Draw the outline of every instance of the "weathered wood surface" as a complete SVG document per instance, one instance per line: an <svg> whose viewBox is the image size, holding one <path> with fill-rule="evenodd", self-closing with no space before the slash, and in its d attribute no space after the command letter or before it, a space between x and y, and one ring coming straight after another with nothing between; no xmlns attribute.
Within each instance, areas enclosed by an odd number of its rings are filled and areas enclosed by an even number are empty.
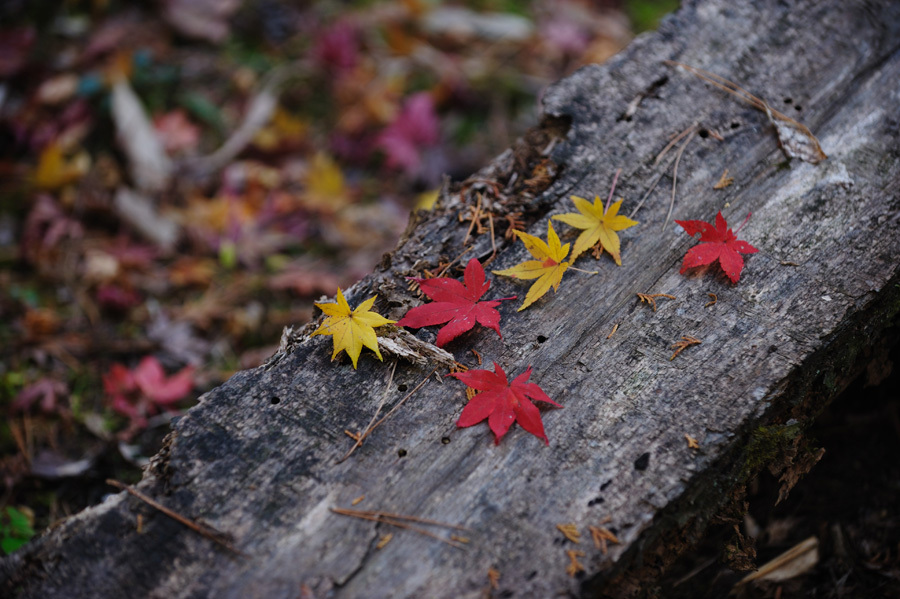
<svg viewBox="0 0 900 599"><path fill-rule="evenodd" d="M628 576L653 575L661 552L675 552L720 509L753 469L754 430L794 418L802 425L833 395L872 342L897 322L900 236L900 5L893 1L694 1L603 67L587 67L550 89L543 98L544 126L480 174L500 185L500 199L484 186L500 234L503 212L523 209L532 234L546 234L545 217L572 209L568 195L605 196L615 169L623 168L618 190L628 214L649 187L657 171L652 161L672 136L696 122L723 135L694 138L681 157L674 218L711 219L720 208L734 225L753 212L741 236L759 248L736 286L715 271L678 275L681 257L694 242L672 224L662 231L672 181L667 174L635 217L641 224L623 233L623 267L603 256L596 276L567 272L559 291L518 315L515 301L502 305L504 338L481 329L450 346L459 361L474 366L471 347L516 375L532 363L534 380L565 408L543 412L550 447L515 426L498 447L486 425L457 431L454 424L465 401L461 382L432 380L347 461L335 464L353 442L342 431L364 428L384 393L390 367L365 354L355 372L346 361L330 364L330 338L292 338L290 352L270 368L240 372L176 423L170 441L137 488L173 509L229 533L244 556L235 555L123 493L66 521L2 563L2 588L29 597L480 597L487 587L489 566L502 573L495 596L538 597L629 592ZM417 301L402 278L461 254L466 228L456 217L478 188L446 188L437 211L422 217L382 268L347 292L351 305L377 291L380 311L396 318ZM724 75L801 120L817 134L829 158L818 166L784 159L764 115L663 62L676 59ZM382 509L466 525L471 542L464 551L417 534L329 513L363 494L361 509ZM543 149L560 133L551 154L560 173L536 198L523 192ZM433 369L400 363L386 400L389 408ZM605 555L592 546L587 528L606 519L621 541ZM524 249L499 237L494 269L522 261ZM674 294L654 312L638 303L635 292ZM671 362L672 344L684 334L704 340ZM567 549L581 549L585 574L566 575ZM498 277L492 297L524 293L527 287ZM564 540L556 526L574 522L584 536L578 546ZM481 234L466 257L491 255L490 235ZM726 167L736 183L721 192L711 189ZM395 538L381 550L374 546L387 531ZM688 449L685 433L699 440L700 451ZM624 119L628 105L643 94L635 113Z"/></svg>

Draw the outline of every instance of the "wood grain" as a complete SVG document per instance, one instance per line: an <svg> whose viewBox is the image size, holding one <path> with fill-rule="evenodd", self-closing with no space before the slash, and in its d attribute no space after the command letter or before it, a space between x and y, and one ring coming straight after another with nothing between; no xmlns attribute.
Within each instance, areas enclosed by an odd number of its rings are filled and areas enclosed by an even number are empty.
<svg viewBox="0 0 900 599"><path fill-rule="evenodd" d="M384 393L391 366L365 353L354 371L348 361L329 363L331 339L293 334L271 367L239 372L176 423L170 439L137 488L178 513L231 535L242 559L121 493L53 528L0 565L0 587L27 597L166 597L483 597L489 589L489 568L501 572L495 597L627 595L646 582L693 539L773 453L756 456L760 431L782 431L789 441L857 370L875 340L894 334L900 309L900 6L893 1L694 1L603 66L587 66L545 92L543 123L469 182L446 185L435 211L417 216L398 247L377 271L345 293L351 305L377 291L379 312L395 319L419 301L403 279L461 254L468 226L457 217L481 195L495 217L497 253L489 268L507 268L527 257L521 244L504 240L504 214L521 213L530 234L545 235L547 217L572 210L569 195L605 197L616 169L622 168L617 191L627 215L666 163L652 164L672 136L698 122L700 130L681 155L673 218L711 220L719 209L733 225L754 213L740 235L761 251L749 257L737 286L714 268L680 276L680 259L694 242L673 223L661 232L672 190L668 173L634 217L641 223L622 233L622 265L582 258L578 265L601 271L597 276L567 272L560 288L518 315L516 302L503 302L502 339L478 327L448 347L461 362L474 367L473 348L514 375L533 365L532 379L565 408L542 412L550 447L515 426L497 447L486 424L458 431L454 425L466 400L462 383L433 378L345 462L336 463L354 443L343 430L359 431L368 423ZM786 159L764 114L664 62L677 60L727 77L806 125L816 134L829 158L818 166ZM470 528L465 551L408 530L393 530L393 542L375 549L387 526L331 513L365 494L359 509L408 514ZM388 410L433 369L400 361L385 403ZM591 544L589 526L605 528L619 540L605 554ZM527 286L497 276L488 297L524 294ZM489 234L472 235L466 257L494 255ZM637 293L671 293L655 312L639 304ZM703 340L669 361L673 344L686 335ZM566 540L556 525L571 523L581 531L580 544ZM572 578L565 572L573 549L587 570ZM735 184L721 190L712 189L726 167ZM144 514L143 533L134 528L138 513ZM689 448L685 435L698 440L699 450ZM434 328L417 335L433 342Z"/></svg>

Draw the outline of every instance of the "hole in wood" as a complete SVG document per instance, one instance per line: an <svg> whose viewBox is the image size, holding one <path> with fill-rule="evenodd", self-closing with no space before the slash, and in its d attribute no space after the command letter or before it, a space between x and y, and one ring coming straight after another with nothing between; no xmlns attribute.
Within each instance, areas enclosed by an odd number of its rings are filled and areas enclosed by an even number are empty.
<svg viewBox="0 0 900 599"><path fill-rule="evenodd" d="M601 504L605 502L604 498L598 496L588 502L588 507L591 507L595 505Z"/></svg>
<svg viewBox="0 0 900 599"><path fill-rule="evenodd" d="M451 441L449 437L442 437L441 442L441 443L445 445L450 443L450 441Z"/></svg>
<svg viewBox="0 0 900 599"><path fill-rule="evenodd" d="M785 104L791 104L792 102L792 98L788 97L789 98L785 98L784 101Z"/></svg>
<svg viewBox="0 0 900 599"><path fill-rule="evenodd" d="M535 570L531 572L526 576L526 580L530 581L533 580L538 574L538 572L539 571Z"/></svg>
<svg viewBox="0 0 900 599"><path fill-rule="evenodd" d="M280 402L280 398L276 396L272 396L270 399L270 404L273 405L278 405Z"/></svg>
<svg viewBox="0 0 900 599"><path fill-rule="evenodd" d="M706 128L701 128L698 133L698 134L701 138L705 139L709 137L709 132Z"/></svg>
<svg viewBox="0 0 900 599"><path fill-rule="evenodd" d="M537 338L537 342L542 344L547 341L548 338L547 337L542 335L538 335Z"/></svg>
<svg viewBox="0 0 900 599"><path fill-rule="evenodd" d="M798 105L795 105L795 110L799 112L800 111L802 111L802 106Z"/></svg>
<svg viewBox="0 0 900 599"><path fill-rule="evenodd" d="M634 463L635 470L642 471L646 470L649 464L650 457L650 453L646 452L639 457Z"/></svg>
<svg viewBox="0 0 900 599"><path fill-rule="evenodd" d="M403 392L407 391L407 385L402 383L397 386L398 391Z"/></svg>
<svg viewBox="0 0 900 599"><path fill-rule="evenodd" d="M733 129L736 129L740 127L740 123L738 122L732 122L730 126L732 130Z"/></svg>
<svg viewBox="0 0 900 599"><path fill-rule="evenodd" d="M611 485L612 481L612 478L601 485L600 490L600 491L604 491L605 490Z"/></svg>
<svg viewBox="0 0 900 599"><path fill-rule="evenodd" d="M399 449L401 450L398 450L398 457L402 458L407 456L407 450L403 449Z"/></svg>

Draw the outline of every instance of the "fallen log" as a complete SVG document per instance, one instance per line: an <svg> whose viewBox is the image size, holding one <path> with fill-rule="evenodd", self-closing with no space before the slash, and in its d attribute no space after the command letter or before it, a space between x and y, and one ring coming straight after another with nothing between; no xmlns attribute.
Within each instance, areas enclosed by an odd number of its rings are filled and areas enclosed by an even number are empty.
<svg viewBox="0 0 900 599"><path fill-rule="evenodd" d="M900 51L900 6L893 1L692 1L603 66L587 66L545 92L541 125L474 177L445 187L434 211L416 214L400 244L371 275L345 292L352 306L377 293L379 313L395 319L421 301L405 279L476 257L498 271L528 258L520 243L503 235L514 222L543 237L549 216L572 211L570 195L604 197L617 170L626 215L646 196L634 217L640 224L622 232L622 267L605 256L578 261L598 274L566 273L560 287L520 313L517 301L501 304L503 338L477 327L447 347L461 364L477 368L477 354L516 375L533 365L532 379L564 407L542 412L550 447L515 425L497 446L486 424L458 430L455 423L466 401L463 384L446 378L446 360L432 350L434 327L409 336L394 330L395 349L381 363L365 350L356 371L347 359L331 360L331 339L309 334L317 324L286 332L281 349L266 366L238 373L179 420L134 493L121 492L57 525L0 564L0 590L23 597L472 597L629 596L646 589L671 560L695 541L712 519L741 513L741 490L761 467L783 473L785 491L814 460L802 440L803 429L882 344L894 342L900 307ZM753 213L740 236L758 248L734 285L716 267L679 274L682 256L696 243L667 217L672 200L672 218L712 220L718 210L733 224ZM827 158L816 164L785 157L765 110L731 96L666 60L700 67L736 83L815 132ZM356 434L367 426L383 400L385 412L405 401L343 462ZM489 297L525 294L527 284L496 276ZM652 309L635 294L670 294ZM669 359L683 336L701 341ZM147 502L147 498L198 526L189 527ZM683 134L657 164L657 156L678 134Z"/></svg>

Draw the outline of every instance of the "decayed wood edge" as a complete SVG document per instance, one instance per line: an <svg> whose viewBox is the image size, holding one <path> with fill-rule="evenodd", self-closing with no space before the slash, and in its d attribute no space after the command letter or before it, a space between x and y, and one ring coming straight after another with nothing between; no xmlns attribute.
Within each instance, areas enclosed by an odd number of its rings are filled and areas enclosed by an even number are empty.
<svg viewBox="0 0 900 599"><path fill-rule="evenodd" d="M585 596L617 599L650 596L655 596L654 584L682 554L697 544L711 525L717 521L739 523L746 510L745 498L748 486L759 473L766 469L777 475L794 465L795 453L790 449L806 444L805 433L825 407L865 371L866 367L876 356L885 355L900 342L900 275L896 275L867 306L842 325L832 338L796 369L792 378L784 382L772 402L774 408L738 433L740 440L731 444L733 448L694 481L680 498L659 512L654 523L620 560L610 568L584 581L581 589Z"/></svg>

